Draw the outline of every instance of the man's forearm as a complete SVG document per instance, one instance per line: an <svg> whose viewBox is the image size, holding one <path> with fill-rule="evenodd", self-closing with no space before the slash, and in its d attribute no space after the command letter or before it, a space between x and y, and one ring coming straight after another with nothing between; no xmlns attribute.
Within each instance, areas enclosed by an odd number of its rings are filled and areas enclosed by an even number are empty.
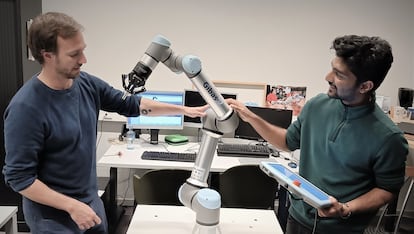
<svg viewBox="0 0 414 234"><path fill-rule="evenodd" d="M359 213L369 211L376 210L380 208L391 201L394 197L395 195L390 192L387 191L379 188L375 188L363 195L351 201L347 202L347 204L352 212L353 213Z"/></svg>
<svg viewBox="0 0 414 234"><path fill-rule="evenodd" d="M272 125L266 121L262 120L257 116L249 122L250 124L254 126L255 129L266 141L275 146L280 150L286 151L290 151L289 150L286 144L286 134L287 130L277 126Z"/></svg>
<svg viewBox="0 0 414 234"><path fill-rule="evenodd" d="M141 115L144 110L145 114L144 115L152 116L156 116L168 114L183 114L184 112L184 108L183 106L164 103L144 98L143 99L142 97L140 107L141 111Z"/></svg>
<svg viewBox="0 0 414 234"><path fill-rule="evenodd" d="M40 180L36 179L32 185L25 189L21 191L20 190L20 194L31 200L41 204L45 205L69 212L72 206L74 206L78 201L63 194L57 192L53 190L47 186L42 182Z"/></svg>

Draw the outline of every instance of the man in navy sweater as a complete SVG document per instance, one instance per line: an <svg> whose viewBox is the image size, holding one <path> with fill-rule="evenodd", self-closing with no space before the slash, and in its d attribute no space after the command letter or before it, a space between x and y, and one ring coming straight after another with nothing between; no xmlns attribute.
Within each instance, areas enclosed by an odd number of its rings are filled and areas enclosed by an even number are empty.
<svg viewBox="0 0 414 234"><path fill-rule="evenodd" d="M96 155L96 141L98 116L99 110L118 113L125 116L177 114L184 114L191 117L205 116L206 107L189 107L166 104L132 95L123 99L123 92L115 89L102 80L81 70L81 66L87 62L84 52L86 45L83 38L81 25L65 14L49 12L35 18L29 30L29 47L34 57L42 66L41 72L33 76L14 96L4 114L4 126L6 157L3 171L6 182L14 190L23 195L23 209L26 221L32 233L107 233L107 224L103 205L97 194Z"/></svg>

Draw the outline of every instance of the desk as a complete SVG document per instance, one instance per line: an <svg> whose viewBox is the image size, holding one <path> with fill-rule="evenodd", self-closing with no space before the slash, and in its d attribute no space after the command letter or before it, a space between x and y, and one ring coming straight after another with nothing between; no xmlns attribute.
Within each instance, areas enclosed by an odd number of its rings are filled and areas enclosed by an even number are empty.
<svg viewBox="0 0 414 234"><path fill-rule="evenodd" d="M145 160L141 159L142 153L147 150L152 151L190 152L198 152L199 146L199 142L192 142L179 146L174 146L161 142L157 145L153 145L142 139L137 139L135 142L135 146L133 150L126 149L126 144L116 144L111 146L100 159L97 163L97 165L102 167L117 168L149 169L179 169L192 170L194 163L190 162L161 161L159 160ZM287 165L289 161L288 160L272 157L266 159L262 158L231 157L217 156L215 153L210 170L212 172L223 172L227 169L234 166L248 164L258 164L262 161L275 161ZM120 152L121 156L118 156Z"/></svg>
<svg viewBox="0 0 414 234"><path fill-rule="evenodd" d="M18 207L16 206L0 206L0 228L3 228L4 226L4 230L6 234L16 234L18 233L17 224L17 215Z"/></svg>
<svg viewBox="0 0 414 234"><path fill-rule="evenodd" d="M183 206L140 205L138 204L131 220L127 233L128 234L142 233L153 234L158 233L162 234L166 233L173 234L191 234L195 224L195 212L188 208ZM283 232L276 218L274 211L270 210L244 209L228 208L220 208L220 229L222 234L245 234L249 233L262 234L282 234Z"/></svg>
<svg viewBox="0 0 414 234"><path fill-rule="evenodd" d="M116 201L117 191L117 168L148 169L179 169L192 170L194 163L190 162L158 161L160 160L145 160L141 159L141 155L145 150L160 151L183 152L197 152L199 148L199 142L191 142L187 144L179 146L174 146L161 142L157 145L154 145L140 138L135 140L135 147L131 150L126 149L126 144L118 144L112 145L97 163L98 166L110 168L109 191L109 206L108 223L111 231L118 221L123 211L118 206ZM234 166L252 164L256 165L265 160L279 162L287 165L289 161L281 158L272 157L267 159L259 158L249 158L227 157L214 155L211 167L210 172L224 172L225 170Z"/></svg>

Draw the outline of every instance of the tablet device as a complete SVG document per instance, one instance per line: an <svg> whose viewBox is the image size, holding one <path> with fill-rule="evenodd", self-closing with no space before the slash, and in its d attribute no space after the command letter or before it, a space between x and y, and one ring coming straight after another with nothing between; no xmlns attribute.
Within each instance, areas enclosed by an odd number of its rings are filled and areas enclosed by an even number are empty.
<svg viewBox="0 0 414 234"><path fill-rule="evenodd" d="M324 192L307 180L299 175L293 172L282 164L273 162L261 162L260 166L261 170L265 172L269 176L277 180L281 186L285 187L289 191L293 194L302 199L307 203L312 206L318 209L321 208L326 208L332 205L329 199L329 195Z"/></svg>

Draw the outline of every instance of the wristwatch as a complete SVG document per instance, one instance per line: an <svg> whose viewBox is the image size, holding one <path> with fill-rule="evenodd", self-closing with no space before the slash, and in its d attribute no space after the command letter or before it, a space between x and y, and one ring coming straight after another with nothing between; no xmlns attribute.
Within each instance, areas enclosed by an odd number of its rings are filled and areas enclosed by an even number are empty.
<svg viewBox="0 0 414 234"><path fill-rule="evenodd" d="M340 217L343 219L347 219L352 215L352 211L351 211L349 206L348 203L342 203L342 206L341 211L342 211L346 210L344 208L345 205L348 209L350 211L344 216L343 217L341 213Z"/></svg>

